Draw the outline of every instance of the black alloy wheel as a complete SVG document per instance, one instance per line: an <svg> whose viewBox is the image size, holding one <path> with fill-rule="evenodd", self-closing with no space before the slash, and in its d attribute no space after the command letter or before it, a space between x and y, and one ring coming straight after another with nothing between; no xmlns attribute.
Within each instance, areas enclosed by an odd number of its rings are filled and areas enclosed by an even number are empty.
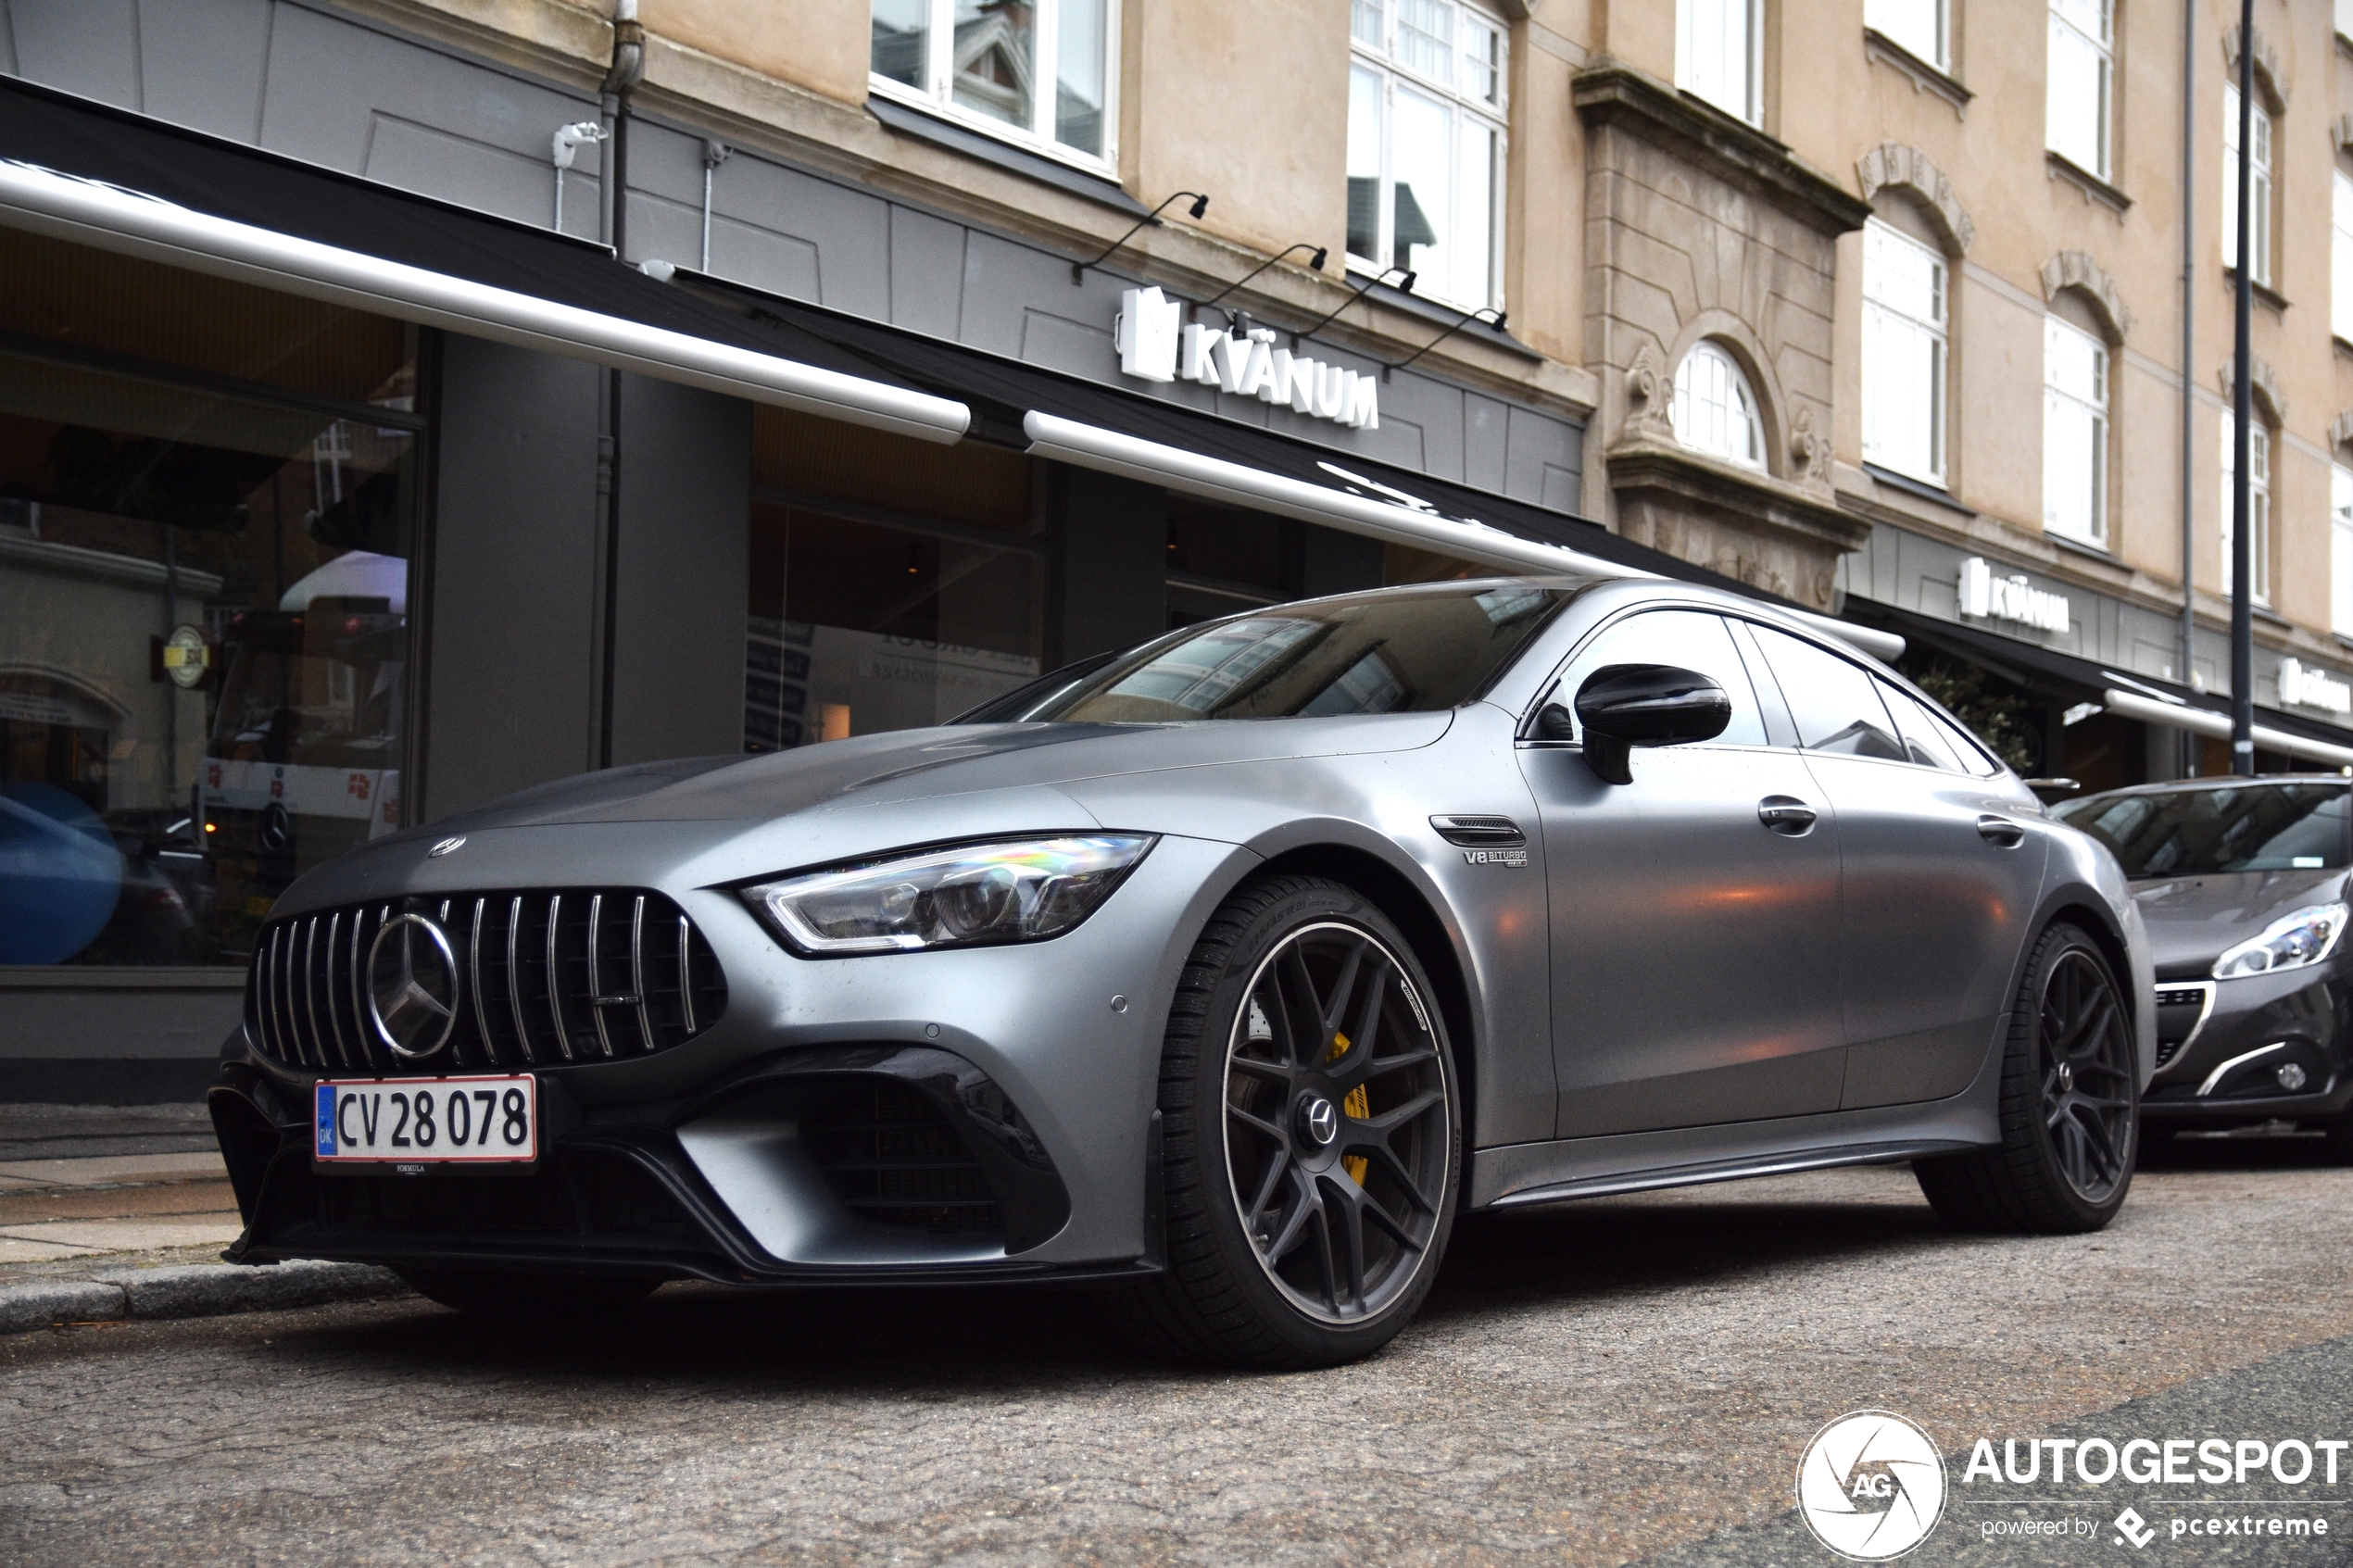
<svg viewBox="0 0 2353 1568"><path fill-rule="evenodd" d="M2084 931L2061 922L2047 928L2035 945L2015 997L1999 1093L2000 1146L1915 1161L1915 1173L1930 1203L1946 1222L1963 1229L2065 1235L2101 1228L2113 1217L2128 1192L2138 1152L2139 1081L2132 1014L2104 953Z"/></svg>
<svg viewBox="0 0 2353 1568"><path fill-rule="evenodd" d="M1169 1268L1138 1293L1144 1317L1158 1337L1201 1358L1270 1368L1337 1364L1372 1352L1400 1330L1428 1292L1451 1230L1460 1179L1461 1110L1443 1024L1413 949L1378 909L1351 889L1319 879L1278 876L1244 886L1213 917L1186 970L1164 1041L1161 1097Z"/></svg>

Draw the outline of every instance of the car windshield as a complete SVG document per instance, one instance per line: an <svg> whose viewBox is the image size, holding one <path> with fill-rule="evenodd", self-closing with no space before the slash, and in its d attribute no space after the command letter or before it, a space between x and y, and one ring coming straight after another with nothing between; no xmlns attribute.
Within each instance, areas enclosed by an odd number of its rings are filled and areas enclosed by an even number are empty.
<svg viewBox="0 0 2353 1568"><path fill-rule="evenodd" d="M1029 689L1026 701L993 703L966 721L1164 722L1432 711L1456 707L1478 696L1557 609L1591 584L1587 582L1496 583L1488 581L1343 596L1278 607L1191 626L1088 670L1080 667Z"/></svg>
<svg viewBox="0 0 2353 1568"><path fill-rule="evenodd" d="M2094 797L2056 807L2054 814L2109 846L2130 879L2244 872L2339 869L2348 862L2348 792L2345 785L2309 782L2229 784L2213 787Z"/></svg>

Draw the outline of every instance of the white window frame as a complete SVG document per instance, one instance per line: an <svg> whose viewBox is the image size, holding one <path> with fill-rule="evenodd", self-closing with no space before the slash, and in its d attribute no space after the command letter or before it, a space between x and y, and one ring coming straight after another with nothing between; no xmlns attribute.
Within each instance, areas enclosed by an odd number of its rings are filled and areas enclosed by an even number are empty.
<svg viewBox="0 0 2353 1568"><path fill-rule="evenodd" d="M1762 31L1761 0L1677 0L1676 86L1753 125L1762 124ZM1737 18L1743 35L1734 48L1713 50L1713 57L1734 56L1742 60L1743 79L1736 92L1726 90L1726 84L1706 81L1703 65L1707 54L1695 46L1703 35L1713 37L1727 31L1733 18Z"/></svg>
<svg viewBox="0 0 2353 1568"><path fill-rule="evenodd" d="M2115 54L2114 45L2114 0L2050 0L2046 37L2046 148L2104 181L2110 179L2113 157ZM2090 149L2062 145L2057 132L2063 119L2053 107L2073 103L2086 91L2086 84L2065 77L2057 66L2070 40L2090 47L2096 80L2088 85L2097 107L2096 147ZM2074 14L2086 9L2096 13L2087 19ZM2094 155L2089 162L2084 157L2087 149Z"/></svg>
<svg viewBox="0 0 2353 1568"><path fill-rule="evenodd" d="M1940 71L1950 72L1950 22L1948 0L1865 0L1865 25ZM2353 0L2342 0L2343 4L2353 5Z"/></svg>
<svg viewBox="0 0 2353 1568"><path fill-rule="evenodd" d="M1874 217L1865 226L1862 382L1864 424L1863 452L1868 462L1941 486L1947 481L1950 363L1950 271L1948 260L1942 253ZM1880 433L1879 421L1891 403L1881 378L1890 374L1889 353L1879 345L1900 339L1927 348L1929 370L1926 463L1916 460ZM1926 261L1931 270L1931 309L1925 317L1894 297L1884 284L1884 257L1892 256Z"/></svg>
<svg viewBox="0 0 2353 1568"><path fill-rule="evenodd" d="M1669 419L1678 443L1743 468L1762 470L1767 468L1761 408L1753 385L1737 358L1717 341L1703 338L1687 351L1676 370Z"/></svg>
<svg viewBox="0 0 2353 1568"><path fill-rule="evenodd" d="M2277 127L2259 95L2253 107L2254 149L2251 169L2255 195L2250 213L2251 278L2267 288L2272 284L2273 162ZM2237 228L2239 94L2235 83L2225 83L2224 105L2223 171L2224 190L2220 239L2225 266L2235 269Z"/></svg>
<svg viewBox="0 0 2353 1568"><path fill-rule="evenodd" d="M1025 128L964 107L954 101L954 18L957 0L923 0L928 8L925 85L912 86L869 69L869 94L917 107L979 132L1095 173L1116 175L1122 0L1104 0L1102 147L1099 155L1070 146L1055 139L1059 73L1059 27L1063 0L1031 0L1037 8L1035 44L1037 66L1032 84L1031 123Z"/></svg>
<svg viewBox="0 0 2353 1568"><path fill-rule="evenodd" d="M1459 24L1454 28L1451 57L1458 78L1442 81L1403 61L1396 48L1400 0L1351 0L1351 69L1365 70L1378 79L1381 120L1376 211L1376 256L1348 250L1350 267L1367 274L1389 270L1395 256L1394 160L1395 100L1399 86L1443 104L1449 114L1449 164L1459 175L1464 129L1470 125L1492 136L1486 276L1483 288L1461 289L1417 275L1415 293L1466 309L1501 309L1504 305L1504 183L1509 156L1508 119L1509 26L1499 13L1466 0L1429 0L1460 18L1466 16L1492 33L1496 48L1492 102L1465 91L1459 78L1464 35ZM1439 220L1451 235L1457 227L1452 212ZM1459 197L1459 180L1449 182L1449 197Z"/></svg>
<svg viewBox="0 0 2353 1568"><path fill-rule="evenodd" d="M2353 471L2339 463L2331 464L2332 493L2331 564L2331 628L2340 636L2353 637Z"/></svg>
<svg viewBox="0 0 2353 1568"><path fill-rule="evenodd" d="M2045 317L2045 525L2046 532L2107 549L2108 470L2112 395L2112 362L2108 345L2101 338L2055 316ZM2082 424L2087 415L2090 433L2089 496L2059 497L2053 493L2059 473L2051 459L2067 424ZM2056 372L2060 346L2091 349L2093 370L2092 395L2088 397L2059 384ZM2065 525L2058 502L2065 499L2082 507L2089 526L2082 530Z"/></svg>
<svg viewBox="0 0 2353 1568"><path fill-rule="evenodd" d="M2250 538L2251 601L2267 607L2271 603L2269 547L2272 475L2272 438L2269 428L2259 415L2253 419L2250 433L2251 476L2248 513L2254 529ZM2218 533L2221 545L2221 578L2225 595L2233 592L2234 418L2225 410L2219 421L2221 433L2221 487Z"/></svg>

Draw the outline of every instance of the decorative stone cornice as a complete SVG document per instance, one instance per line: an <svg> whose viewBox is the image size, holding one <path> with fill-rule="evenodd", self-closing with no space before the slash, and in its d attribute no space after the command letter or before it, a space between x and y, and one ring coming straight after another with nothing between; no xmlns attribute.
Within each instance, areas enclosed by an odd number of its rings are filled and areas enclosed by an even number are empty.
<svg viewBox="0 0 2353 1568"><path fill-rule="evenodd" d="M2054 300L2062 290L2073 289L2080 293L2102 319L2112 343L2120 345L2129 334L2133 319L2112 277L2088 253L2079 250L2063 250L2046 260L2039 270L2045 302Z"/></svg>
<svg viewBox="0 0 2353 1568"><path fill-rule="evenodd" d="M1703 454L1671 441L1633 438L1616 443L1605 454L1610 488L1621 494L1640 490L1667 491L1687 503L1720 508L1846 551L1859 548L1869 535L1871 523L1842 509L1828 492L1818 495L1806 487Z"/></svg>
<svg viewBox="0 0 2353 1568"><path fill-rule="evenodd" d="M1573 79L1573 99L1579 116L1590 126L1620 125L1635 136L1669 148L1722 179L1831 236L1860 228L1869 216L1869 207L1797 158L1787 145L1730 114L1628 66L1605 59Z"/></svg>
<svg viewBox="0 0 2353 1568"><path fill-rule="evenodd" d="M1974 238L1974 222L1958 202L1953 184L1923 149L1889 140L1870 148L1856 163L1856 174L1863 199L1869 203L1883 189L1906 191L1918 197L1951 255L1965 255Z"/></svg>
<svg viewBox="0 0 2353 1568"><path fill-rule="evenodd" d="M2272 101L2270 107L2274 112L2285 108L2288 94L2280 74L2277 51L2258 27L2252 31L2255 72L2260 83ZM2222 44L2225 64L2234 81L2239 67L2240 52L2240 29L2234 24L2223 34Z"/></svg>
<svg viewBox="0 0 2353 1568"><path fill-rule="evenodd" d="M2250 378L2253 395L2265 418L2274 425L2284 425L2286 419L2286 407L2284 395L2280 391L2277 374L2268 362L2259 356L2252 360ZM2221 391L2226 401L2234 397L2236 369L2233 357L2223 361L2218 377Z"/></svg>
<svg viewBox="0 0 2353 1568"><path fill-rule="evenodd" d="M1673 441L1671 416L1672 385L1653 345L1646 342L1640 347L1627 375L1629 408L1622 433L1630 439Z"/></svg>
<svg viewBox="0 0 2353 1568"><path fill-rule="evenodd" d="M2353 444L2353 409L2346 409L2339 412L2332 420L2328 428L2329 449L2333 452L2339 447Z"/></svg>
<svg viewBox="0 0 2353 1568"><path fill-rule="evenodd" d="M1832 600L1838 558L1863 546L1873 524L1839 508L1825 485L1822 493L1692 451L1673 442L1635 438L1619 441L1604 454L1609 485L1617 501L1621 533L1650 546L1817 609L1828 610Z"/></svg>

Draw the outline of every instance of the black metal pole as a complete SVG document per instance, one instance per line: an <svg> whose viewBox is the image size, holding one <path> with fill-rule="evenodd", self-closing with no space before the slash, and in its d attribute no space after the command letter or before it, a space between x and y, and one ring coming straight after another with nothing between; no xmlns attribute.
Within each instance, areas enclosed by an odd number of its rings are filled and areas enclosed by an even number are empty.
<svg viewBox="0 0 2353 1568"><path fill-rule="evenodd" d="M2245 777L2253 775L2252 709L2253 682L2251 586L2252 558L2251 474L2252 372L2251 317L2254 262L2250 250L2254 0L2242 0L2238 69L2239 106L2234 299L2234 408L2232 567L2232 772Z"/></svg>
<svg viewBox="0 0 2353 1568"><path fill-rule="evenodd" d="M2197 203L2195 154L2196 41L2201 7L2193 2L2183 4L2184 64L2182 92L2182 307L2181 361L2183 371L2180 410L2180 563L2183 603L2181 615L2181 684L2196 688L2196 617L2195 595L2196 556L2194 477L2196 378L2191 370L2196 358L2196 307L2199 269L2195 241ZM2178 751L2184 778L2198 775L2203 739L2192 731L2179 731Z"/></svg>

